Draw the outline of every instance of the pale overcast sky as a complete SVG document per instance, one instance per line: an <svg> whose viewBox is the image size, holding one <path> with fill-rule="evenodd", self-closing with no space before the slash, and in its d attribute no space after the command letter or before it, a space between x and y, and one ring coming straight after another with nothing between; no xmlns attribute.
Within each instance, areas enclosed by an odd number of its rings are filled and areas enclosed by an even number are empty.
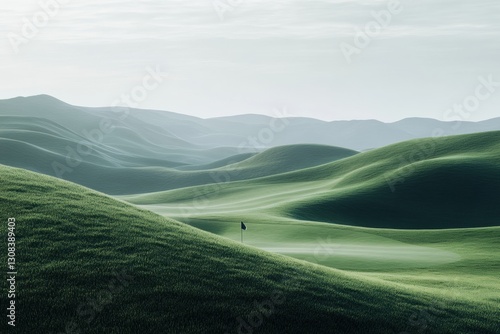
<svg viewBox="0 0 500 334"><path fill-rule="evenodd" d="M355 33L367 26L377 29L372 12L386 10L392 1L366 0L153 0L130 1L114 0L17 0L0 2L0 99L46 93L72 104L88 106L106 106L141 85L148 73L146 69L159 67L170 74L161 85L151 91L139 107L166 110L203 117L209 117L249 113L272 114L273 109L286 107L292 114L328 120L347 119L375 119L393 121L408 117L428 117L451 121L447 109L475 94L481 76L500 83L500 0L402 0L390 16L391 22L370 38L370 43L351 54L351 63L347 61L340 47L354 46ZM500 116L500 85L472 111L461 117L468 120L479 120ZM44 13L39 3L61 3L60 7L44 26ZM33 23L42 26L34 32L28 27ZM16 42L19 52L15 54L13 46Z"/></svg>

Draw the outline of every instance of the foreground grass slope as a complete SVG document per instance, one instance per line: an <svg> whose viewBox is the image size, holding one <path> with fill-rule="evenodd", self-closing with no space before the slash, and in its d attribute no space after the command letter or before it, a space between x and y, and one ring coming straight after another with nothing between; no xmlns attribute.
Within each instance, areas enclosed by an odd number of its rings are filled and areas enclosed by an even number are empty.
<svg viewBox="0 0 500 334"><path fill-rule="evenodd" d="M447 304L447 308L433 308L433 315L440 318L428 328L427 333L495 333L499 326L495 316L497 310L490 302L480 301L472 303L466 299L452 297L445 293L425 291L372 277L325 268L260 251L200 231L73 184L26 171L0 166L0 200L3 217L16 217L18 287L16 331L26 333L62 333L68 327L88 333L168 333L237 333L240 319L248 323L250 317L254 317L255 333L304 333L312 330L316 333L401 333L409 328L414 311L441 303ZM274 298L274 305L266 304L271 313L260 310L258 304ZM2 224L1 234L6 234L6 224ZM1 261L5 263L6 252L2 252ZM7 306L2 298L2 309Z"/></svg>

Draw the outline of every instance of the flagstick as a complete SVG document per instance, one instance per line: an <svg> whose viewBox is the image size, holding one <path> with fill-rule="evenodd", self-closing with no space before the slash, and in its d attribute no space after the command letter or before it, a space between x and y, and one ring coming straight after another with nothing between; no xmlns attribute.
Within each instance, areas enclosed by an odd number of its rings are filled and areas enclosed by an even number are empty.
<svg viewBox="0 0 500 334"><path fill-rule="evenodd" d="M243 230L240 225L241 237L241 243L243 243Z"/></svg>

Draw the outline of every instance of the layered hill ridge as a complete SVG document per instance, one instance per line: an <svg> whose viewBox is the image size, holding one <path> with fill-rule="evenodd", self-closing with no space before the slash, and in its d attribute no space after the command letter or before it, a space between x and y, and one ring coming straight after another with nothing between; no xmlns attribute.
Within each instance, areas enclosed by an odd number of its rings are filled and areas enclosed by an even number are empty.
<svg viewBox="0 0 500 334"><path fill-rule="evenodd" d="M201 138L212 129L202 124L202 119L166 112L118 108L86 108L71 106L47 95L0 101L0 162L15 167L23 168L72 181L109 194L127 194L165 190L216 182L221 167L233 163L231 179L238 180L264 176L333 161L357 152L336 148L321 148L323 155L312 145L308 147L284 148L282 153L277 148L275 159L281 159L279 163L272 160L265 166L257 166L251 162L238 167L240 162L260 152L258 147L226 147L213 145L209 142L202 145L189 142L170 132L167 128L174 124L173 130L190 135L189 139ZM303 156L295 162L292 157ZM312 149L310 155L306 148Z"/></svg>
<svg viewBox="0 0 500 334"><path fill-rule="evenodd" d="M259 115L249 115L204 119L168 112L117 107L93 108L73 106L46 95L22 97L0 101L0 163L63 178L111 194L120 195L159 191L218 182L213 175L225 173L220 169L229 168L235 173L229 177L231 181L267 176L328 163L353 153L338 147L363 150L431 134L438 128L445 134L500 128L500 122L496 119L476 123L464 122L460 123L421 119L409 119L393 123L383 123L375 120L326 122L312 119L287 117L275 118ZM281 152L271 150L267 153L271 158L280 159L280 164L273 160L268 165L265 156L252 156L269 148L284 146ZM325 146L335 147L328 151ZM309 146L291 147L305 144Z"/></svg>
<svg viewBox="0 0 500 334"><path fill-rule="evenodd" d="M277 174L334 161L356 154L358 152L340 148L312 145L301 145L274 148L267 152L256 154L243 154L234 156L203 166L192 165L188 166L170 161L151 158L147 159L122 153L115 153L103 150L78 161L77 151L72 154L68 165L68 155L64 155L64 148L74 143L51 135L35 135L37 145L14 139L6 139L0 138L0 154L2 161L8 161L15 167L23 168L50 175L56 173L61 173L60 177L109 194L132 194L174 189L206 184L249 179ZM156 163L169 164L169 167L160 166L154 167ZM26 138L33 135L21 133L22 137Z"/></svg>
<svg viewBox="0 0 500 334"><path fill-rule="evenodd" d="M497 218L500 214L500 208L497 204L500 192L500 131L476 134L414 140L355 155L338 161L287 173L245 181L225 183L214 193L203 187L195 187L126 198L134 203L142 205L158 205L175 201L179 206L184 201L187 205L196 194L205 194L206 201L215 206L224 203L227 208L237 200L237 207L248 207L279 216L283 215L298 219L370 227L422 229L499 226ZM259 198L272 198L273 205L263 199L261 204ZM211 208L206 208L209 216Z"/></svg>
<svg viewBox="0 0 500 334"><path fill-rule="evenodd" d="M271 164L275 172L270 174L279 174L290 171L321 165L349 157L358 153L358 152L344 148L321 145L303 144L297 144L272 148L250 158L238 163L229 165L229 168L250 168L267 169Z"/></svg>
<svg viewBox="0 0 500 334"><path fill-rule="evenodd" d="M19 321L16 329L23 332L60 332L69 327L90 333L107 332L134 333L138 327L144 332L234 333L245 331L245 326L263 333L305 333L313 322L317 333L331 333L333 327L337 333L395 333L407 327L408 315L416 305L422 305L446 297L401 287L390 283L340 271L327 269L242 246L115 200L80 186L23 170L0 166L0 197L4 217L16 217L19 280L29 279L30 284L23 285L19 296L17 313L29 321ZM458 330L481 329L481 333L494 333L495 323L483 321L493 318L489 306L480 302L474 308L464 308L465 300L454 300L449 309L440 313L440 319L428 333L454 333ZM6 224L2 224L1 232L6 233ZM460 312L460 317L452 316L453 312ZM0 258L5 262L6 252Z"/></svg>
<svg viewBox="0 0 500 334"><path fill-rule="evenodd" d="M122 109L74 107L48 96L0 100L0 162L10 165L60 177L112 195L132 195L171 191L166 193L131 197L134 203L147 205L160 204L164 201L181 202L209 192L206 186L223 184L223 188L210 195L216 200L239 193L249 201L259 197L258 190L269 188L267 195L281 191L272 204L280 213L297 219L372 227L399 228L453 228L498 225L493 217L497 212L493 204L497 198L498 172L498 132L407 141L356 155L352 150L318 144L301 144L273 147L260 153L257 146L249 147L250 152L242 153L242 146L210 147L223 137L230 144L234 134L242 136L254 130L258 139L258 130L269 117L258 115L246 115L205 120L173 113L145 110L127 109L125 118ZM338 132L356 136L356 140L367 139L358 132L369 133L371 127L382 123L376 121L326 122L304 118L281 119L287 130L301 126L292 132L299 136L325 135L318 128L339 125ZM433 120L408 119L392 124L402 131L419 135L444 123ZM477 123L459 123L462 130L473 125L495 127L496 120ZM107 121L111 131L105 135L102 122ZM276 133L275 143L290 137ZM219 137L214 143L210 138L215 132ZM286 188L297 188L290 193Z"/></svg>
<svg viewBox="0 0 500 334"><path fill-rule="evenodd" d="M337 121L329 122L294 116L283 110L276 118L260 115L244 115L206 119L163 111L116 107L93 108L73 106L46 95L23 97L0 101L0 116L19 116L45 118L81 135L82 130L90 131L96 128L102 118L110 119L116 127L123 126L143 138L163 147L177 146L181 147L190 146L201 147L206 149L224 147L254 146L261 148L307 143L343 147L359 151L385 146L393 143L416 138L431 137L437 130L446 135L455 135L496 130L500 130L500 118L479 122L445 122L429 119L411 118L392 123L385 123L373 120Z"/></svg>

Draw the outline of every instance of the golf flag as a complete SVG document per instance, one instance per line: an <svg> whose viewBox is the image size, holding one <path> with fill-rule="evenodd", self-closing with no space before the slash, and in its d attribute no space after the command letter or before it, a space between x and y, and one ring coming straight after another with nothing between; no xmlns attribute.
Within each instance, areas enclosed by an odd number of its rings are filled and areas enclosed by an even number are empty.
<svg viewBox="0 0 500 334"><path fill-rule="evenodd" d="M241 223L241 229L243 230L247 230L247 229L246 225L242 222Z"/></svg>

